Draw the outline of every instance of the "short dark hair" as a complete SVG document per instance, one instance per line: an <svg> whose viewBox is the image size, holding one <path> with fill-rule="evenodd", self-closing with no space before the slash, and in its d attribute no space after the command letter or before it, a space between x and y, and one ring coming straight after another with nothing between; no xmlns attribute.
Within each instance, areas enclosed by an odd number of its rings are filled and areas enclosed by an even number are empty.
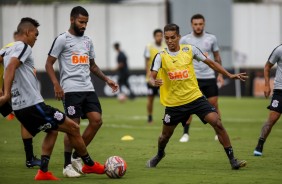
<svg viewBox="0 0 282 184"><path fill-rule="evenodd" d="M78 6L74 7L71 11L71 12L70 16L76 18L80 15L88 17L89 15L86 9L80 6Z"/></svg>
<svg viewBox="0 0 282 184"><path fill-rule="evenodd" d="M153 37L154 36L158 33L162 33L164 32L160 29L155 29L153 33Z"/></svg>
<svg viewBox="0 0 282 184"><path fill-rule="evenodd" d="M114 47L115 49L119 49L120 47L120 45L117 41L115 44L114 42Z"/></svg>
<svg viewBox="0 0 282 184"><path fill-rule="evenodd" d="M179 26L175 24L167 24L164 28L164 32L171 31L176 31L176 32L179 36Z"/></svg>
<svg viewBox="0 0 282 184"><path fill-rule="evenodd" d="M196 14L192 16L191 19L191 24L193 20L194 19L203 19L205 23L205 19L203 15L201 14Z"/></svg>
<svg viewBox="0 0 282 184"><path fill-rule="evenodd" d="M18 34L23 33L25 29L27 29L31 28L31 26L37 27L36 28L40 26L40 24L36 20L29 17L24 17L24 19L23 17L18 25L16 33L17 32Z"/></svg>

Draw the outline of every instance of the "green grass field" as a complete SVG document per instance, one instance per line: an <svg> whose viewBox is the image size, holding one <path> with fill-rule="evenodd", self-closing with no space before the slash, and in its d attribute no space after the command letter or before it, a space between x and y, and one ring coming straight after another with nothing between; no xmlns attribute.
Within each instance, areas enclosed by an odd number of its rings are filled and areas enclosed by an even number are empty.
<svg viewBox="0 0 282 184"><path fill-rule="evenodd" d="M161 120L164 108L159 103L158 98L155 103L154 122L151 126L146 123L146 98L138 98L133 101L128 101L122 104L115 99L104 98L100 98L103 109L103 117L104 123L94 140L88 148L89 152L94 159L100 162L104 162L109 156L118 155L122 157L127 161L128 167L126 175L121 179L110 179L105 175L88 175L75 179L63 178L62 174L63 160L63 134L60 133L51 158L49 166L49 170L62 179L59 183L95 184L125 184L168 184L172 183L176 184L213 183L249 183L247 184L256 183L281 183L282 179L282 126L281 122L275 126L265 145L264 156L255 158L252 154L258 138L262 124L266 119L268 112L266 108L270 100L251 98L238 99L233 98L221 97L219 102L222 115L223 123L230 136L236 157L247 160L248 164L247 167L240 170L232 170L222 146L216 141L214 141L214 132L209 125L203 125L195 115L190 131L190 142L181 144L178 140L182 134L182 126L178 127L168 145L166 151L166 156L160 163L157 168L151 169L145 168L145 162L156 153L157 139L160 133L162 125ZM34 176L37 172L37 168L29 169L25 168L25 157L20 132L19 124L16 120L8 121L1 117L0 122L0 184L13 183L38 183L33 180ZM40 133L34 139L34 150L35 154L40 155L40 150L42 139L45 133ZM53 101L46 101L46 103L62 109L61 102ZM125 135L130 135L136 138L132 141L121 141L121 137ZM87 122L82 122L81 127L83 130ZM41 184L46 183L50 183L53 181L42 181Z"/></svg>

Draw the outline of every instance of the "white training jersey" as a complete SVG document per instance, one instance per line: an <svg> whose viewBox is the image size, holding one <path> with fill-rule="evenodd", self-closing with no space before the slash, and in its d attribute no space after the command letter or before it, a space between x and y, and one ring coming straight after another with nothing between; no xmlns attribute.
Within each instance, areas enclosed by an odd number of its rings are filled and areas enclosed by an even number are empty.
<svg viewBox="0 0 282 184"><path fill-rule="evenodd" d="M58 59L59 63L60 73L60 84L65 92L77 92L94 91L94 87L91 80L90 73L90 64L89 60L95 58L94 47L92 41L89 37L85 36L75 36L66 31L58 36L54 41L48 55L52 56Z"/></svg>
<svg viewBox="0 0 282 184"><path fill-rule="evenodd" d="M18 110L35 105L44 101L40 93L39 82L36 76L36 70L34 66L34 60L32 56L32 50L30 46L20 41L16 41L11 47L6 48L4 55L4 68L6 69L12 57L15 57L19 59L22 64L16 69L11 91L12 95L11 102L13 110Z"/></svg>
<svg viewBox="0 0 282 184"><path fill-rule="evenodd" d="M273 64L277 63L277 67L274 81L274 89L282 89L282 45L280 45L274 49L268 59L268 63L269 62Z"/></svg>
<svg viewBox="0 0 282 184"><path fill-rule="evenodd" d="M209 58L213 60L214 60L213 53L214 52L219 51L219 49L216 37L212 34L205 32L202 33L204 34L200 37L196 37L193 32L190 33L182 37L180 41L180 44L189 44L193 45L197 47ZM209 66L202 62L199 62L194 60L193 65L194 63L195 74L196 72L197 79L206 79L215 78L215 74L214 70L209 67Z"/></svg>

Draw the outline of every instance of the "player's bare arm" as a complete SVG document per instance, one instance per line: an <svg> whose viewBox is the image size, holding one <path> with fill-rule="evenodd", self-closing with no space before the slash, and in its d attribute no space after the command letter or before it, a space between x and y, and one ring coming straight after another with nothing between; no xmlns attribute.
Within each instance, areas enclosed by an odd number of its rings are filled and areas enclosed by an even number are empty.
<svg viewBox="0 0 282 184"><path fill-rule="evenodd" d="M216 52L213 52L215 62L220 63L218 64L222 65L222 62L221 57L219 53L219 51L214 51ZM218 73L217 82L219 82L221 86L224 85L224 79L222 74L220 73Z"/></svg>
<svg viewBox="0 0 282 184"><path fill-rule="evenodd" d="M15 72L17 68L21 65L21 63L19 59L15 57L12 57L8 65L5 70L4 79L4 95L0 97L0 106L1 106L10 100L11 96L11 89L13 81L15 76Z"/></svg>
<svg viewBox="0 0 282 184"><path fill-rule="evenodd" d="M62 100L64 96L64 92L56 76L53 66L57 59L57 58L54 57L49 55L46 62L45 67L46 71L48 74L54 86L55 99L56 98L58 100Z"/></svg>
<svg viewBox="0 0 282 184"><path fill-rule="evenodd" d="M107 85L109 85L112 89L113 91L111 92L117 92L119 88L118 84L116 83L105 75L96 64L94 59L90 59L90 71L94 74L99 78L107 83Z"/></svg>
<svg viewBox="0 0 282 184"><path fill-rule="evenodd" d="M216 62L212 61L211 59L207 58L207 59L203 61L206 64L211 68L216 71L232 79L238 79L242 81L245 81L248 77L244 71L244 73L234 74L229 73L228 71L224 69L221 65Z"/></svg>
<svg viewBox="0 0 282 184"><path fill-rule="evenodd" d="M272 63L268 62L266 62L264 69L264 76L265 80L264 93L265 97L267 98L269 97L271 92L270 83L270 71L271 69L274 65Z"/></svg>
<svg viewBox="0 0 282 184"><path fill-rule="evenodd" d="M150 76L150 80L149 81L150 85L154 87L158 87L162 85L163 83L162 79L157 79L157 76L158 72L156 71L151 71Z"/></svg>

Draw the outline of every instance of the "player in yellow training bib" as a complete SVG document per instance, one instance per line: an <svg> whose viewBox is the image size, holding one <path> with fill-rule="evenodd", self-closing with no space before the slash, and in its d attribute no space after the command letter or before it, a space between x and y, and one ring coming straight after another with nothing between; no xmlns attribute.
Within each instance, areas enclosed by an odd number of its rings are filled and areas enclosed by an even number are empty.
<svg viewBox="0 0 282 184"><path fill-rule="evenodd" d="M211 105L203 95L199 88L196 77L193 64L193 59L204 62L206 64L211 68L224 75L225 75L231 79L239 79L243 81L247 78L246 73L232 74L225 70L222 66L208 58L203 54L201 50L194 46L190 45L179 45L180 36L179 33L179 27L175 24L169 24L164 27L164 37L168 48L158 53L153 62L151 69L150 79L149 81L152 86L160 86L160 98L161 102L165 107L165 114L163 120L163 129L158 141L158 151L156 156L155 156L147 162L147 167L156 167L157 165L165 155L165 148L176 127L180 123L185 124L187 120L192 114L196 114L201 119L204 124L208 123L213 127L219 138L220 143L222 144L229 159L232 169L238 169L247 165L245 160L240 161L235 158L229 137L220 120L215 108ZM157 78L158 73L161 73L161 79Z"/></svg>

